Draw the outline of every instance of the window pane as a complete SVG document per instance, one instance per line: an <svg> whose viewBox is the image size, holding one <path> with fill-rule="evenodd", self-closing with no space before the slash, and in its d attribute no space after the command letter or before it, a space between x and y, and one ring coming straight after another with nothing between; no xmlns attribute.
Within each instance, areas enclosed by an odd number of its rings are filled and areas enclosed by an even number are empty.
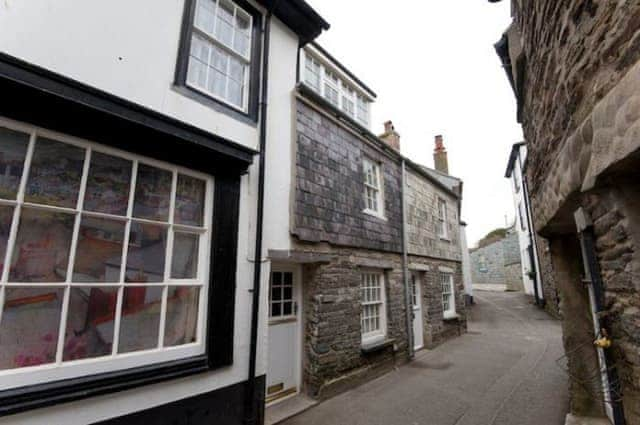
<svg viewBox="0 0 640 425"><path fill-rule="evenodd" d="M164 346L173 346L191 343L196 341L199 300L199 288L195 287L169 287L168 292L166 320L164 342Z"/></svg>
<svg viewBox="0 0 640 425"><path fill-rule="evenodd" d="M197 5L195 19L195 25L199 28L208 33L212 34L213 32L214 21L215 7L215 3L210 0L198 0Z"/></svg>
<svg viewBox="0 0 640 425"><path fill-rule="evenodd" d="M6 288L4 307L0 329L0 369L8 369L38 365L54 362L58 337L60 315L64 288Z"/></svg>
<svg viewBox="0 0 640 425"><path fill-rule="evenodd" d="M271 315L272 317L276 317L281 316L281 303L273 303L271 307Z"/></svg>
<svg viewBox="0 0 640 425"><path fill-rule="evenodd" d="M23 171L25 158L30 136L26 134L0 127L0 197L7 199L15 199L20 181Z"/></svg>
<svg viewBox="0 0 640 425"><path fill-rule="evenodd" d="M245 68L242 62L232 57L230 59L230 72L229 76L235 81L241 85L244 83L244 74Z"/></svg>
<svg viewBox="0 0 640 425"><path fill-rule="evenodd" d="M87 288L73 287L70 294L63 354L63 361L97 357L111 354L113 341L114 321L118 292L116 288Z"/></svg>
<svg viewBox="0 0 640 425"><path fill-rule="evenodd" d="M177 181L174 222L178 224L197 226L202 226L203 222L206 182L203 180L180 174L179 173Z"/></svg>
<svg viewBox="0 0 640 425"><path fill-rule="evenodd" d="M216 38L224 44L230 47L233 33L233 5L229 4L224 1L219 1L217 12L217 19L215 33Z"/></svg>
<svg viewBox="0 0 640 425"><path fill-rule="evenodd" d="M226 99L225 92L226 79L227 79L225 74L210 67L209 70L208 83L207 90L213 94L223 99Z"/></svg>
<svg viewBox="0 0 640 425"><path fill-rule="evenodd" d="M132 162L121 158L94 151L92 152L83 208L87 210L123 216L127 213L132 167Z"/></svg>
<svg viewBox="0 0 640 425"><path fill-rule="evenodd" d="M22 208L16 243L14 248L9 280L21 282L61 282L65 281L66 272L75 216L71 214L53 212L30 208Z"/></svg>
<svg viewBox="0 0 640 425"><path fill-rule="evenodd" d="M271 300L274 301L278 301L282 300L282 288L280 287L272 287L271 292Z"/></svg>
<svg viewBox="0 0 640 425"><path fill-rule="evenodd" d="M45 138L37 138L25 193L25 201L71 208L75 208L77 200L83 168L85 149Z"/></svg>
<svg viewBox="0 0 640 425"><path fill-rule="evenodd" d="M171 273L171 278L178 279L194 279L197 277L198 257L199 235L194 234L180 233L176 232L174 235L172 256L173 254Z"/></svg>
<svg viewBox="0 0 640 425"><path fill-rule="evenodd" d="M247 56L248 54L250 42L250 20L248 15L246 15L238 9L236 9L236 29L234 41L234 49L238 52L244 56Z"/></svg>
<svg viewBox="0 0 640 425"><path fill-rule="evenodd" d="M154 220L164 221L168 221L172 179L172 172L143 164L139 164L137 176L134 207L133 214L136 217Z"/></svg>
<svg viewBox="0 0 640 425"><path fill-rule="evenodd" d="M0 274L4 267L4 262L6 251L7 243L9 236L11 226L13 217L14 208L7 206L0 206Z"/></svg>
<svg viewBox="0 0 640 425"><path fill-rule="evenodd" d="M124 236L125 223L121 221L89 217L83 217L81 223L76 251L74 269L72 278L73 282L120 282L120 269Z"/></svg>
<svg viewBox="0 0 640 425"><path fill-rule="evenodd" d="M123 296L122 315L120 321L120 328L118 352L121 353L156 348L158 343L158 338L161 304L163 287L153 287L133 286L135 287L125 287Z"/></svg>
<svg viewBox="0 0 640 425"><path fill-rule="evenodd" d="M167 231L165 227L157 225L145 224L133 222L131 227L126 266L125 282L143 283L152 282L162 282L164 278L166 239Z"/></svg>

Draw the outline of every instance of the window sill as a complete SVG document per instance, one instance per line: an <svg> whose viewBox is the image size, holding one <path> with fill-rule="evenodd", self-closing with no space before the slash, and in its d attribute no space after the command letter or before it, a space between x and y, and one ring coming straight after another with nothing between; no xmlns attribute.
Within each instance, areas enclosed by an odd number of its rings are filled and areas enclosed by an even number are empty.
<svg viewBox="0 0 640 425"><path fill-rule="evenodd" d="M364 209L362 212L366 214L370 215L382 220L387 221L389 220L382 214L378 212L368 209Z"/></svg>
<svg viewBox="0 0 640 425"><path fill-rule="evenodd" d="M212 370L206 355L202 355L193 358L168 362L161 364L140 367L126 370L39 384L0 392L0 417L50 405L79 400L98 395L106 394L192 375Z"/></svg>
<svg viewBox="0 0 640 425"><path fill-rule="evenodd" d="M258 120L257 113L252 110L243 111L198 89L187 84L181 84L173 83L172 89L183 96L215 111L226 115L251 126L256 127Z"/></svg>
<svg viewBox="0 0 640 425"><path fill-rule="evenodd" d="M455 313L445 313L443 316L443 321L448 322L458 321L460 318L460 317L457 313L453 312Z"/></svg>
<svg viewBox="0 0 640 425"><path fill-rule="evenodd" d="M439 239L442 241L450 243L451 241L451 239L447 237L439 236Z"/></svg>
<svg viewBox="0 0 640 425"><path fill-rule="evenodd" d="M381 351L395 344L395 339L390 338L382 337L375 339L370 340L362 343L361 350L362 354L367 354L376 352Z"/></svg>

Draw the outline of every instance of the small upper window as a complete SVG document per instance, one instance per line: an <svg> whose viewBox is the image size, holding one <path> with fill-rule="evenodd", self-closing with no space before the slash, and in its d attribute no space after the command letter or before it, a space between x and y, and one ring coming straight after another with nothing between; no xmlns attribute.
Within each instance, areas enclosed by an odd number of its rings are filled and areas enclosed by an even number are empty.
<svg viewBox="0 0 640 425"><path fill-rule="evenodd" d="M339 106L339 81L337 76L329 70L325 70L324 89L324 96L329 102L335 106Z"/></svg>
<svg viewBox="0 0 640 425"><path fill-rule="evenodd" d="M363 161L364 168L365 204L366 206L365 211L379 215L382 215L383 208L382 207L382 188L381 181L380 164L374 162L365 158Z"/></svg>
<svg viewBox="0 0 640 425"><path fill-rule="evenodd" d="M355 117L355 99L354 101L355 94L354 90L347 86L343 84L342 91L342 109L345 113L351 117Z"/></svg>
<svg viewBox="0 0 640 425"><path fill-rule="evenodd" d="M318 91L320 90L321 70L321 65L307 53L305 61L305 82L310 85L313 89Z"/></svg>
<svg viewBox="0 0 640 425"><path fill-rule="evenodd" d="M356 117L359 122L367 127L369 124L369 103L363 96L359 95L357 97L357 115Z"/></svg>
<svg viewBox="0 0 640 425"><path fill-rule="evenodd" d="M197 0L187 69L186 84L193 88L244 112L248 111L249 72L251 63L252 16L229 0Z"/></svg>
<svg viewBox="0 0 640 425"><path fill-rule="evenodd" d="M437 222L438 228L438 236L443 239L448 239L448 232L446 220L447 212L447 205L445 199L438 198L438 218Z"/></svg>

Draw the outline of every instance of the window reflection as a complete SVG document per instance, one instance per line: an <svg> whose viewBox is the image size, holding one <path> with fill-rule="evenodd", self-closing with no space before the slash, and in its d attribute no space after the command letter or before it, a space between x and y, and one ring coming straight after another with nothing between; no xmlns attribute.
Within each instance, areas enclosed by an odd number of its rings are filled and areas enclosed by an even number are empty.
<svg viewBox="0 0 640 425"><path fill-rule="evenodd" d="M67 318L67 323L63 353L63 360L65 361L96 357L110 354L112 349L115 313L117 300L117 288L104 288L75 287L71 288Z"/></svg>
<svg viewBox="0 0 640 425"><path fill-rule="evenodd" d="M168 288L167 308L164 341L164 346L173 346L191 343L196 341L197 322L198 314L199 287L182 287L174 286Z"/></svg>
<svg viewBox="0 0 640 425"><path fill-rule="evenodd" d="M139 163L136 183L135 198L133 213L135 217L153 220L164 221L168 221L172 179L172 173L165 170Z"/></svg>
<svg viewBox="0 0 640 425"><path fill-rule="evenodd" d="M60 288L5 288L5 299L0 330L0 370L32 366L55 362L61 308L64 290Z"/></svg>
<svg viewBox="0 0 640 425"><path fill-rule="evenodd" d="M64 143L44 138L38 138L35 146L25 193L25 201L28 202L72 208L76 207L85 153L84 149Z"/></svg>
<svg viewBox="0 0 640 425"><path fill-rule="evenodd" d="M77 282L120 282L120 266L122 257L125 223L120 221L90 217L83 217L80 226L76 251L74 268L72 281Z"/></svg>
<svg viewBox="0 0 640 425"><path fill-rule="evenodd" d="M84 209L99 212L117 215L126 215L129 195L132 166L131 161L94 151L92 152L86 190L85 189Z"/></svg>
<svg viewBox="0 0 640 425"><path fill-rule="evenodd" d="M194 279L197 277L198 255L199 235L183 233L174 233L174 243L172 255L173 255L171 271L171 277L177 279Z"/></svg>
<svg viewBox="0 0 640 425"><path fill-rule="evenodd" d="M180 224L196 226L203 226L203 212L205 196L205 181L185 175L178 174L175 207L175 215L174 219L175 223Z"/></svg>
<svg viewBox="0 0 640 425"><path fill-rule="evenodd" d="M65 213L59 213L31 208L22 208L16 242L13 252L9 280L16 282L61 282L65 281L74 222L74 215Z"/></svg>
<svg viewBox="0 0 640 425"><path fill-rule="evenodd" d="M161 305L163 287L152 287L132 286L124 288L124 293L120 328L118 352L122 353L157 348Z"/></svg>
<svg viewBox="0 0 640 425"><path fill-rule="evenodd" d="M0 127L0 198L15 200L23 170L25 158L30 136L27 134Z"/></svg>
<svg viewBox="0 0 640 425"><path fill-rule="evenodd" d="M164 278L166 239L167 231L165 227L158 225L135 223L131 223L131 230L127 257L125 281L138 283L157 282L162 282Z"/></svg>

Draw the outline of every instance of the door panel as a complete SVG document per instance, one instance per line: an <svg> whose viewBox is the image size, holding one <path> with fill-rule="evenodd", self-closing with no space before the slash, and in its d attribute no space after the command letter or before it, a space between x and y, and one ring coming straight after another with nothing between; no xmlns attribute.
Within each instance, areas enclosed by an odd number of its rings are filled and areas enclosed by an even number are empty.
<svg viewBox="0 0 640 425"><path fill-rule="evenodd" d="M298 392L299 360L299 315L297 310L299 289L298 269L274 266L270 277L269 298L269 339L266 401L270 402L294 393Z"/></svg>
<svg viewBox="0 0 640 425"><path fill-rule="evenodd" d="M412 273L410 278L411 284L411 296L413 308L413 323L414 345L414 350L421 349L424 345L423 320L422 308L421 285L420 278L414 273Z"/></svg>

